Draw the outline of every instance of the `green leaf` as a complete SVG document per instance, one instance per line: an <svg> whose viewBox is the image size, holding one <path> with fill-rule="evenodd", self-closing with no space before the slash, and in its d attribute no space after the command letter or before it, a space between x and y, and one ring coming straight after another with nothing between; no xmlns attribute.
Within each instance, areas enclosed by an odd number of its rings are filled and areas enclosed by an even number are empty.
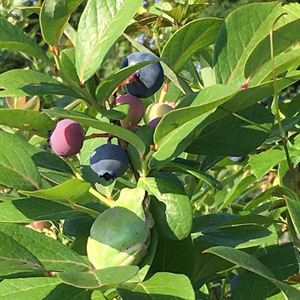
<svg viewBox="0 0 300 300"><path fill-rule="evenodd" d="M13 238L17 242L24 247L36 257L43 265L45 269L52 271L65 271L70 269L80 271L87 271L90 267L82 257L58 241L55 240L29 228L20 225L6 224L0 223L0 232L1 232ZM15 251L12 248L11 251Z"/></svg>
<svg viewBox="0 0 300 300"><path fill-rule="evenodd" d="M64 118L69 118L74 120L78 122L83 126L92 127L109 133L123 139L134 146L138 151L140 156L142 157L145 150L145 146L141 139L132 132L124 128L109 123L105 121L102 121L82 113L66 110L60 108L44 109L44 111L48 113L57 117Z"/></svg>
<svg viewBox="0 0 300 300"><path fill-rule="evenodd" d="M300 202L298 201L293 200L289 198L287 198L286 201L288 210L294 225L298 233L300 233Z"/></svg>
<svg viewBox="0 0 300 300"><path fill-rule="evenodd" d="M159 59L155 60L152 60L139 63L138 63L134 65L123 68L111 75L101 81L101 82L98 86L96 92L96 96L99 103L103 103L114 91L121 83L136 71L143 67L161 60Z"/></svg>
<svg viewBox="0 0 300 300"><path fill-rule="evenodd" d="M158 150L154 153L149 162L150 168L156 168L164 166L166 164L187 148L194 138L193 133L196 135L200 133L199 126L204 119L216 110L217 107L230 99L237 92L236 89L230 86L216 85L203 89L194 100L194 106L176 109L165 115L159 123L154 134L154 141ZM197 129L199 133L194 133Z"/></svg>
<svg viewBox="0 0 300 300"><path fill-rule="evenodd" d="M81 16L78 27L75 50L76 62L76 67L79 78L81 82L84 82L90 78L98 69L105 60L107 54L111 48L130 22L141 4L141 0L105 0L101 1L93 0L89 0Z"/></svg>
<svg viewBox="0 0 300 300"><path fill-rule="evenodd" d="M249 175L243 178L232 187L229 193L228 192L223 202L218 209L218 212L231 203L236 198L246 190L256 179L256 177L252 174Z"/></svg>
<svg viewBox="0 0 300 300"><path fill-rule="evenodd" d="M80 180L76 178L71 179L67 180L60 184L50 188L31 192L27 191L20 191L20 193L30 196L46 199L58 202L69 204L73 204L77 202L79 198L86 194L89 190L91 186L90 183Z"/></svg>
<svg viewBox="0 0 300 300"><path fill-rule="evenodd" d="M256 258L240 250L233 249L228 247L218 246L205 250L205 253L211 253L223 258L248 270L265 278L269 280L279 288L280 288L285 295L287 300L295 300L299 299L300 293L297 289L281 281L277 280L271 271L263 264Z"/></svg>
<svg viewBox="0 0 300 300"><path fill-rule="evenodd" d="M60 53L60 57L62 69L66 75L74 81L79 83L79 79L77 73L75 65L75 50L73 49L63 49Z"/></svg>
<svg viewBox="0 0 300 300"><path fill-rule="evenodd" d="M15 275L19 273L26 273L32 273L36 275L45 275L47 270L43 266L39 260L29 251L22 245L16 241L10 236L0 231L0 240L1 244L0 251L0 274L1 278L5 278L8 276Z"/></svg>
<svg viewBox="0 0 300 300"><path fill-rule="evenodd" d="M153 216L156 222L156 227L160 236L172 240L181 240L185 238L189 235L192 225L192 210L189 198L187 196L182 189L175 184L167 180L160 178L142 178L142 176L137 184L147 190L150 195L154 195L156 198L151 198L151 212L153 208Z"/></svg>
<svg viewBox="0 0 300 300"><path fill-rule="evenodd" d="M260 178L265 174L270 171L270 169L286 159L285 153L284 153L283 149L276 149L272 148L258 154L254 155L250 155L249 162L251 166L251 169L256 178Z"/></svg>
<svg viewBox="0 0 300 300"><path fill-rule="evenodd" d="M45 114L35 111L30 110L14 109L0 108L0 124L15 128L24 129L22 130L28 131L32 134L38 135L47 138L48 131L53 129L55 126L55 122Z"/></svg>
<svg viewBox="0 0 300 300"><path fill-rule="evenodd" d="M1 17L0 22L0 26L1 30L0 35L0 48L6 48L20 51L35 57L44 61L48 64L53 65L53 63L47 56L41 48L27 35L16 26L13 25L5 19Z"/></svg>
<svg viewBox="0 0 300 300"><path fill-rule="evenodd" d="M40 175L36 166L32 159L30 154L23 149L27 146L27 143L22 139L14 135L0 130L0 138L1 142L0 155L0 183L9 187L16 188L16 189L33 190L40 189L42 185L42 181Z"/></svg>
<svg viewBox="0 0 300 300"><path fill-rule="evenodd" d="M65 25L69 18L71 14L75 9L78 6L84 1L82 0L71 0L66 1L58 0L48 0L43 2L40 14L40 24L42 32L43 37L48 44L54 47L58 50L59 40L63 32Z"/></svg>
<svg viewBox="0 0 300 300"><path fill-rule="evenodd" d="M58 274L58 278L63 282L70 285L81 288L86 289L97 289L101 287L108 286L114 286L126 281L136 275L139 269L137 266L119 266L115 267L105 268L99 270L95 270L86 272L63 272Z"/></svg>
<svg viewBox="0 0 300 300"><path fill-rule="evenodd" d="M8 201L0 203L0 223L25 223L34 221L53 220L58 220L70 218L84 217L86 214L82 212L73 209L66 205L52 201L38 198L31 197L29 198L21 198Z"/></svg>
<svg viewBox="0 0 300 300"><path fill-rule="evenodd" d="M292 21L284 25L273 32L273 38L274 56L278 55L287 49L295 43L299 41L299 35L298 30L300 23L300 18ZM271 51L270 46L270 36L268 35L262 39L252 52L250 56L247 61L245 68L245 76L247 77L258 68L270 61L270 55Z"/></svg>
<svg viewBox="0 0 300 300"><path fill-rule="evenodd" d="M191 283L188 278L184 275L180 274L164 273L157 273L149 279L143 282L139 283L127 283L120 285L117 289L123 300L141 300L139 299L148 300L195 300L195 295Z"/></svg>
<svg viewBox="0 0 300 300"><path fill-rule="evenodd" d="M258 147L269 137L274 121L274 115L268 110L260 104L256 104L243 110L236 112L235 115L229 114L225 117L221 118L205 127L201 133L186 150L187 152L196 154L218 156L240 156L249 154ZM244 119L239 119L236 115L240 116Z"/></svg>
<svg viewBox="0 0 300 300"><path fill-rule="evenodd" d="M206 19L201 19L190 22L175 32L167 42L162 51L161 56L167 59L166 63L176 72L180 72L185 65L193 54L203 48L213 44L221 27L223 23L223 20L214 18L204 18Z"/></svg>
<svg viewBox="0 0 300 300"><path fill-rule="evenodd" d="M37 277L35 278L27 278L9 279L3 280L0 284L0 295L1 299L6 300L26 299L37 300L46 299L53 300L57 299L64 300L89 300L91 296L91 292L87 292L87 291L63 284L62 284L60 280L56 278L46 278Z"/></svg>
<svg viewBox="0 0 300 300"><path fill-rule="evenodd" d="M176 172L178 168L179 170L180 171L184 171L189 174L190 174L203 181L213 188L220 190L223 188L222 184L216 179L212 176L211 175L204 172L200 171L196 168L196 169L191 166L189 166L184 160L178 159L176 159L169 164L168 165L167 167L168 171L170 166L172 171L173 168L171 167L175 167Z"/></svg>
<svg viewBox="0 0 300 300"><path fill-rule="evenodd" d="M30 70L15 69L6 72L0 75L0 97L12 96L16 97L32 95L48 95L46 94L65 95L70 96L76 98L82 98L82 96L63 84L49 76L43 73L34 70Z"/></svg>
<svg viewBox="0 0 300 300"><path fill-rule="evenodd" d="M298 273L298 267L297 260L295 256L295 252L292 243L288 243L280 245L274 245L263 248L259 250L255 255L258 259L261 262L275 275L277 279L282 280L286 280L288 277ZM254 273L249 271L244 271L238 280L236 288L234 292L234 297L238 299L242 299L246 300L248 299L263 300L267 299L271 295L275 294L277 289L275 285L268 280ZM251 286L251 289L245 288L245 287L249 286L249 282ZM281 298L279 299L284 299L284 297L281 293Z"/></svg>
<svg viewBox="0 0 300 300"><path fill-rule="evenodd" d="M300 62L300 49L296 49L294 50L282 53L274 58L275 76L279 75L285 71L291 69L296 69ZM273 77L272 64L272 62L267 62L269 63L264 64L259 70L255 72L249 84L249 88L250 87L254 86L262 82L270 81Z"/></svg>
<svg viewBox="0 0 300 300"><path fill-rule="evenodd" d="M253 50L264 37L268 36L274 21L281 13L281 7L280 3L275 1L276 2L264 3L252 3L240 7L232 12L226 19L220 31L217 39L215 43L214 60L214 67L217 83L230 84L239 87L246 81L244 72L246 63ZM239 29L237 33L237 28Z"/></svg>
<svg viewBox="0 0 300 300"><path fill-rule="evenodd" d="M190 236L184 239L179 241L175 241L164 239L159 239L155 257L151 265L150 274L153 274L159 272L163 272L178 273L186 275L190 278L193 273L195 263L195 259L193 253L194 252L193 243Z"/></svg>

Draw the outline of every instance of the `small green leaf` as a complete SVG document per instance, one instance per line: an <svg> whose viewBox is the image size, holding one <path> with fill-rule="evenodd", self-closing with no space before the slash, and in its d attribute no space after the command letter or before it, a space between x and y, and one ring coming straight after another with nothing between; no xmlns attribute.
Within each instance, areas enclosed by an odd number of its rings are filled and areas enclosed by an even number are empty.
<svg viewBox="0 0 300 300"><path fill-rule="evenodd" d="M192 225L192 207L189 199L183 190L175 184L167 180L160 178L155 178L151 177L143 178L141 176L138 185L146 189L150 195L154 195L156 197L151 199L151 209L156 212L152 214L156 222L156 226L159 235L165 238L173 240L181 240L185 238L189 235Z"/></svg>
<svg viewBox="0 0 300 300"><path fill-rule="evenodd" d="M96 270L85 272L63 272L58 274L58 278L63 282L70 285L80 288L87 289L97 289L104 286L115 286L130 279L135 275L136 275L139 269L137 266L118 266L116 267L104 268L100 270Z"/></svg>
<svg viewBox="0 0 300 300"><path fill-rule="evenodd" d="M48 131L53 129L55 126L55 122L45 114L43 114L37 111L18 109L14 109L0 108L0 124L15 128L24 129L22 130L28 131L32 134L38 135L47 138Z"/></svg>
<svg viewBox="0 0 300 300"><path fill-rule="evenodd" d="M82 98L82 96L63 84L49 76L43 73L37 71L31 70L14 69L6 72L0 75L0 97L11 96L18 97L22 96L35 95L48 95L46 94L65 95L70 96L76 98Z"/></svg>
<svg viewBox="0 0 300 300"><path fill-rule="evenodd" d="M300 293L297 289L281 281L277 280L271 271L263 264L256 258L240 250L233 249L228 247L218 246L205 250L205 253L211 253L223 258L248 270L255 273L269 280L282 290L288 300L295 300L299 299Z"/></svg>
<svg viewBox="0 0 300 300"><path fill-rule="evenodd" d="M66 180L66 181L60 184L50 188L31 192L27 191L20 191L20 193L30 196L41 198L64 203L69 204L73 204L78 201L78 199L87 193L91 187L90 183L80 180L76 178Z"/></svg>
<svg viewBox="0 0 300 300"><path fill-rule="evenodd" d="M13 25L5 19L1 17L0 22L0 29L1 27L0 36L0 48L6 48L20 51L35 57L44 60L48 64L53 65L53 63L47 56L41 48L27 35L16 26Z"/></svg>
<svg viewBox="0 0 300 300"><path fill-rule="evenodd" d="M249 159L249 162L251 166L251 169L256 178L260 178L269 171L274 166L275 166L286 159L285 153L284 153L283 149L276 149L272 148L265 151L255 155L251 155Z"/></svg>
<svg viewBox="0 0 300 300"><path fill-rule="evenodd" d="M42 181L40 175L36 166L30 154L23 148L26 148L27 144L24 140L14 135L0 130L0 138L1 142L0 153L0 183L9 187L18 189L33 190L40 189L42 185Z"/></svg>
<svg viewBox="0 0 300 300"><path fill-rule="evenodd" d="M43 37L48 44L58 49L58 43L64 29L64 27L74 9L81 4L82 0L67 0L69 1L63 0L47 0L43 2L40 14L40 24L42 32Z"/></svg>
<svg viewBox="0 0 300 300"><path fill-rule="evenodd" d="M214 18L204 18L206 19L201 19L190 22L175 32L167 42L162 51L161 56L167 59L166 63L176 72L180 72L192 55L197 51L214 43L218 33L223 23L223 20Z"/></svg>
<svg viewBox="0 0 300 300"><path fill-rule="evenodd" d="M135 283L125 283L116 288L123 300L141 300L139 299L148 300L195 300L195 296L193 288L188 278L184 275L180 274L164 273L157 273L147 280L143 282Z"/></svg>
<svg viewBox="0 0 300 300"><path fill-rule="evenodd" d="M75 48L76 62L76 67L79 78L81 82L84 82L90 78L98 69L104 61L110 49L129 24L141 4L141 0L105 0L101 1L93 0L89 0L82 14L79 22Z"/></svg>

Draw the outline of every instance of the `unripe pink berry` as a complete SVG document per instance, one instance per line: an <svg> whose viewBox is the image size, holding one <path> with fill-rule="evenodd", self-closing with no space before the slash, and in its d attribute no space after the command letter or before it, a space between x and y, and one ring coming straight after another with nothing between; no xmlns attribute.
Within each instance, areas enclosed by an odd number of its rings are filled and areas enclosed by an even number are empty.
<svg viewBox="0 0 300 300"><path fill-rule="evenodd" d="M48 141L49 146L57 155L61 156L66 157L74 155L78 153L82 147L84 139L84 133L82 128L80 124L70 119L65 119L58 122L56 126L52 132Z"/></svg>
<svg viewBox="0 0 300 300"><path fill-rule="evenodd" d="M144 108L143 104L140 99L135 96L127 94L123 94L125 95L121 95L117 96L115 101L117 106L123 104L129 104L130 106L128 115L125 119L121 120L120 121L120 122L123 127L127 127L132 124L138 124L141 120L144 114Z"/></svg>
<svg viewBox="0 0 300 300"><path fill-rule="evenodd" d="M36 221L32 223L32 226L37 229L49 228L51 227L51 223L48 221Z"/></svg>

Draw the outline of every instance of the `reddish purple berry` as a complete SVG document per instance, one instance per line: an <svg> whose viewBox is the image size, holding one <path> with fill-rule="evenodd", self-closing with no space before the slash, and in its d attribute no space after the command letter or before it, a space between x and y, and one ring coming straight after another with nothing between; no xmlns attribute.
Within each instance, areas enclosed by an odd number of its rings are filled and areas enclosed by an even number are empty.
<svg viewBox="0 0 300 300"><path fill-rule="evenodd" d="M48 145L56 154L60 156L67 157L74 155L78 153L82 147L84 139L84 134L83 129L79 123L70 119L65 119L58 122L56 126L52 132L48 141Z"/></svg>
<svg viewBox="0 0 300 300"><path fill-rule="evenodd" d="M127 127L133 124L138 124L141 120L144 114L144 108L143 104L140 99L135 96L128 94L124 94L126 95L121 95L117 96L115 101L117 106L123 104L129 104L130 106L128 115L125 119L120 121L120 122L123 127Z"/></svg>

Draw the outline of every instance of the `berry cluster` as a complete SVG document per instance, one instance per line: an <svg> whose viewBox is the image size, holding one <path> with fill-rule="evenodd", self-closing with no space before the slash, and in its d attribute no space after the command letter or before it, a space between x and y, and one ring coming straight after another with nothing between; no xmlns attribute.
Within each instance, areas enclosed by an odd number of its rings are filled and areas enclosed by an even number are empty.
<svg viewBox="0 0 300 300"><path fill-rule="evenodd" d="M151 96L161 88L164 80L163 68L159 62L155 62L136 71L124 85L124 89L128 94L118 94L115 98L115 105L129 104L129 111L127 117L119 122L121 126L127 128L133 128L144 118L144 122L154 130L163 115L175 108L175 102L154 103L149 106L145 112L144 106L140 98L145 98ZM104 178L107 181L123 175L126 171L129 165L129 160L126 151L119 145L109 143L97 147L92 153L90 159L90 164L91 168L100 178ZM84 137L84 131L80 124L70 119L63 119L57 123L55 128L50 132L50 136L48 140L48 146L58 155L65 157L73 156L79 152L83 145ZM122 68L146 61L155 60L155 56L149 53L136 52L131 54L125 58L121 64Z"/></svg>

